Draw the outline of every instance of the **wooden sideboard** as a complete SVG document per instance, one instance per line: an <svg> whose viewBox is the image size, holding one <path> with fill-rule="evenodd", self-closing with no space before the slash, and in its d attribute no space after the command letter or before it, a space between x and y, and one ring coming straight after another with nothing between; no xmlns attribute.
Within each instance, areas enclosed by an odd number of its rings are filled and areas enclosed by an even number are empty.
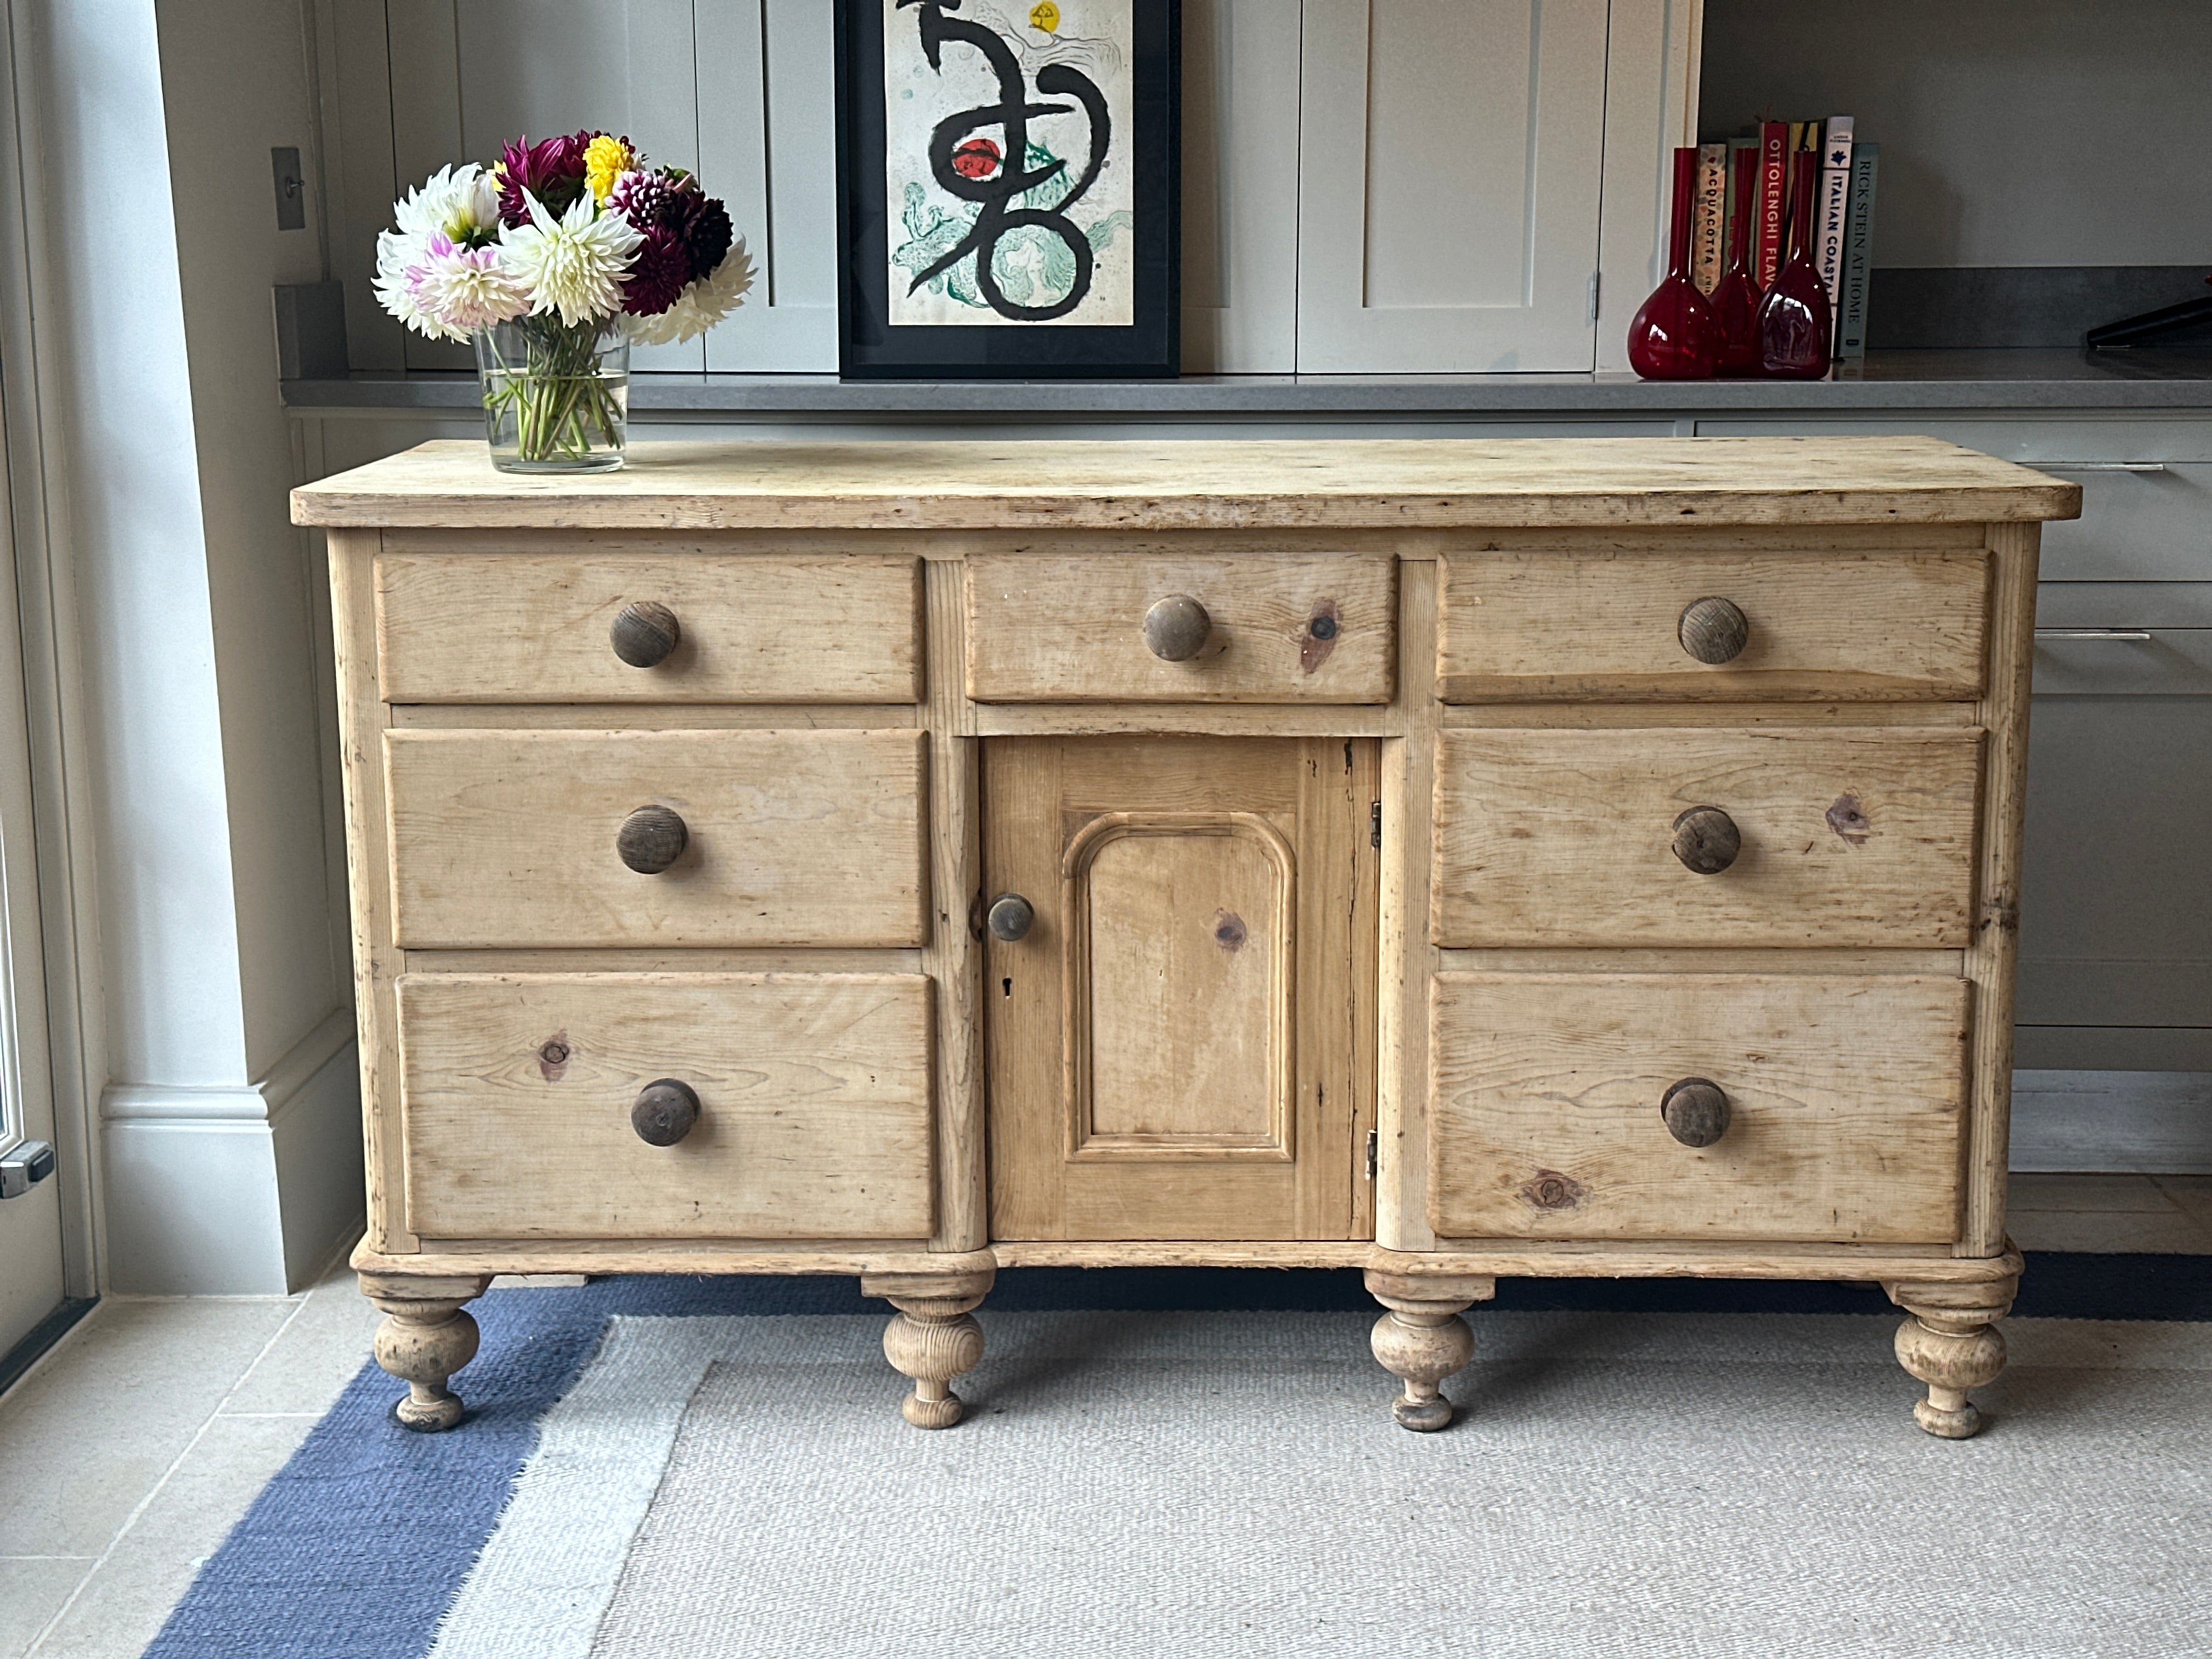
<svg viewBox="0 0 2212 1659"><path fill-rule="evenodd" d="M1740 1277L1878 1281L1907 1313L1896 1343L1931 1434L1971 1435L2021 1264L2003 1224L2022 775L2039 521L2077 513L2077 487L1931 439L645 445L624 472L580 480L495 474L480 443L438 442L297 491L295 518L330 532L369 1175L368 1236L355 1256L410 1427L449 1428L477 1330L463 1306L501 1272L854 1273L897 1310L884 1338L917 1425L949 1426L983 1340L975 1315L1000 1265L1359 1266L1384 1310L1373 1339L1409 1429L1450 1421L1439 1385L1473 1354L1463 1311L1509 1275Z"/></svg>

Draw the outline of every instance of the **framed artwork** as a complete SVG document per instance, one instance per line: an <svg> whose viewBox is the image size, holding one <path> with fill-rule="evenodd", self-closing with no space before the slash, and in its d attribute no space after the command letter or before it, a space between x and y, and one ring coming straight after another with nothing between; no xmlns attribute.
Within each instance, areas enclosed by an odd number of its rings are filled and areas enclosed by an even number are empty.
<svg viewBox="0 0 2212 1659"><path fill-rule="evenodd" d="M1179 371L1179 0L837 0L841 365L847 377L1020 378L1171 376Z"/></svg>

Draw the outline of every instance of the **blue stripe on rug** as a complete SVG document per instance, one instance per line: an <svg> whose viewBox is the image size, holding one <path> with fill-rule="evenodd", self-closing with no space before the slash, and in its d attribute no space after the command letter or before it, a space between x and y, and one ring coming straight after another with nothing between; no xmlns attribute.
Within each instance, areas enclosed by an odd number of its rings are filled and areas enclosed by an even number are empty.
<svg viewBox="0 0 2212 1659"><path fill-rule="evenodd" d="M401 1430L388 1414L401 1386L367 1364L204 1567L144 1659L422 1659L537 1444L538 1419L568 1389L596 1348L612 1315L667 1316L885 1312L849 1279L635 1277L605 1279L580 1288L495 1291L472 1305L484 1332L482 1353L459 1379L470 1414L461 1431L426 1437ZM1357 1270L1030 1269L1002 1272L986 1308L1006 1310L1373 1310ZM2212 1256L2034 1254L2014 1312L2023 1317L2212 1321ZM1513 1279L1501 1282L1495 1307L1507 1310L1876 1314L1893 1311L1877 1286L1777 1281Z"/></svg>

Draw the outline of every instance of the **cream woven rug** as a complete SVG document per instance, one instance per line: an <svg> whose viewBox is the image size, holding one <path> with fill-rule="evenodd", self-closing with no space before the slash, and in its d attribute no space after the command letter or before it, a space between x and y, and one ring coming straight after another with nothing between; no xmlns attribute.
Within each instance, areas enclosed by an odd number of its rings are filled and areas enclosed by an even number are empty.
<svg viewBox="0 0 2212 1659"><path fill-rule="evenodd" d="M1936 1442L1911 1424L1913 1386L1888 1357L1893 1320L1841 1316L1474 1313L1479 1359L1447 1389L1466 1410L1450 1431L1414 1437L1389 1418L1393 1382L1365 1354L1366 1316L1329 1314L1005 1314L984 1310L990 1356L961 1387L974 1414L943 1434L908 1428L871 1318L620 1318L579 1382L544 1419L539 1446L440 1633L437 1659L666 1659L1226 1656L2154 1656L2212 1653L2212 1326L2012 1321L2013 1369L1979 1396L1992 1425L1971 1443Z"/></svg>

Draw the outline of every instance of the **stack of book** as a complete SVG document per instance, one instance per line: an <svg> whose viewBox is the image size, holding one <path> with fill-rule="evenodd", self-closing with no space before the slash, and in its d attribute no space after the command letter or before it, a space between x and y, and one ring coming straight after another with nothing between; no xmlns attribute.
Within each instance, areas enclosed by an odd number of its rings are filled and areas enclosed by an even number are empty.
<svg viewBox="0 0 2212 1659"><path fill-rule="evenodd" d="M1822 151L1818 199L1814 204L1814 259L1827 286L1835 329L1832 356L1838 360L1864 356L1872 222L1880 146L1855 141L1853 118L1838 115L1822 122L1765 122L1732 141L1700 145L1698 185L1692 245L1692 281L1710 297L1735 252L1727 245L1741 178L1750 176L1755 197L1748 222L1748 266L1753 283L1763 293L1771 283L1785 250L1784 234L1797 206L1789 200L1792 155L1805 149ZM1749 149L1759 152L1756 167L1735 166L1733 152Z"/></svg>

